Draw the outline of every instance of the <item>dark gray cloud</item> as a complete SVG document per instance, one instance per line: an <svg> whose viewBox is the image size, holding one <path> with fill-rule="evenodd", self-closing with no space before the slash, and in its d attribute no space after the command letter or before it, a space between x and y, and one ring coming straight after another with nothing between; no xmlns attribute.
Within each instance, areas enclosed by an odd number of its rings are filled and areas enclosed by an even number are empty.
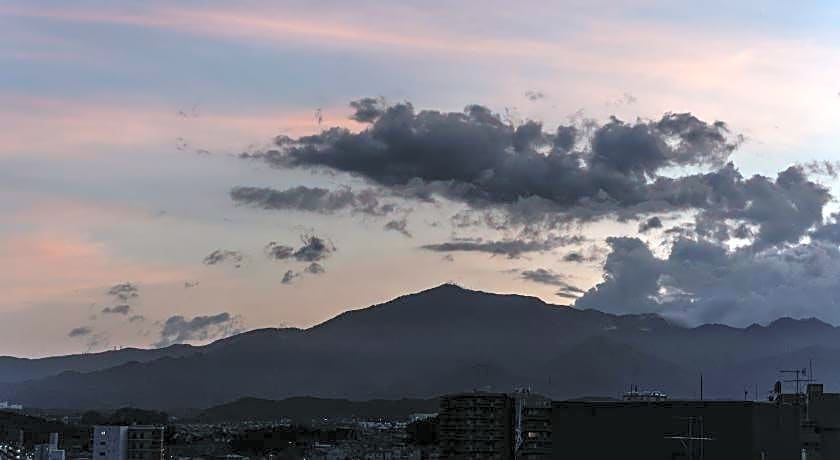
<svg viewBox="0 0 840 460"><path fill-rule="evenodd" d="M590 247L569 252L563 255L562 259L564 262L577 263L585 263L599 261L606 253L605 249L595 244L588 246Z"/></svg>
<svg viewBox="0 0 840 460"><path fill-rule="evenodd" d="M134 315L130 317L129 320L130 323L141 322L145 321L145 317L142 315Z"/></svg>
<svg viewBox="0 0 840 460"><path fill-rule="evenodd" d="M307 266L304 270L306 272L312 274L321 274L325 272L325 268L320 264L316 262L313 262Z"/></svg>
<svg viewBox="0 0 840 460"><path fill-rule="evenodd" d="M546 200L559 210L568 210L591 201L609 203L611 208L627 208L649 201L648 190L651 181L662 168L689 165L723 165L741 139L730 134L723 122L706 123L689 114L667 114L659 120L627 123L614 118L594 131L587 149L579 151L570 150L577 130L570 126L562 126L552 132L546 132L538 122L530 121L518 126L511 125L485 107L473 105L461 112L415 111L411 104L403 103L369 110L369 101L353 107L365 113L359 118L370 123L369 129L357 133L335 127L317 135L291 139L284 136L277 141L277 149L242 155L248 158L259 158L275 166L290 167L321 167L361 176L377 184L416 195L435 194L476 205L511 204L522 198L537 197Z"/></svg>
<svg viewBox="0 0 840 460"><path fill-rule="evenodd" d="M810 174L829 176L836 179L840 171L840 162L824 160L822 161L814 161L803 164L802 167Z"/></svg>
<svg viewBox="0 0 840 460"><path fill-rule="evenodd" d="M335 190L317 187L298 186L283 190L261 187L236 187L231 190L230 196L236 203L254 206L265 209L282 210L292 210L331 214L342 211L347 211L377 216L382 216L393 212L398 208L393 204L386 204L382 203L374 190L364 190L360 192L355 192L346 187Z"/></svg>
<svg viewBox="0 0 840 460"><path fill-rule="evenodd" d="M106 307L102 309L102 314L115 314L126 315L130 312L131 308L128 304L123 304L110 307Z"/></svg>
<svg viewBox="0 0 840 460"><path fill-rule="evenodd" d="M744 177L730 160L741 141L722 121L707 122L687 113L666 113L660 119L624 121L614 117L603 123L584 121L549 128L536 121L515 122L476 104L461 112L417 111L410 103L388 104L382 98L368 98L353 102L354 119L368 126L359 132L336 128L297 138L279 136L271 150L242 154L276 167L309 169L345 173L364 180L378 191L366 199L351 190L298 187L285 190L241 186L230 192L236 202L272 209L297 209L329 214L341 211L383 214L378 194L429 201L443 198L465 204L468 211L452 220L456 226L484 225L496 229L544 224L557 232L560 225L599 219L641 219L639 233L662 227L662 221L678 214L693 221L663 232L670 250L664 257L638 238L609 238L603 281L587 292L565 283L560 275L542 268L520 272L523 279L558 286L557 296L577 300L578 306L622 313L657 313L691 324L718 322L742 325L786 315L815 316L837 323L840 319L840 247L840 224L836 215L823 223L823 210L831 198L827 188L810 179L808 174L837 175L836 163L822 162L789 167L774 177L759 175ZM472 251L515 258L530 252L546 252L563 245L528 227L518 238L495 240L455 240L422 247L437 252ZM315 264L334 250L329 243L314 236L298 249L274 243L268 251L273 259L289 259ZM601 259L601 252L579 249L562 256L565 262L590 262ZM732 250L731 239L745 240L748 245ZM394 220L385 225L386 229L400 231L400 221ZM289 281L300 274L289 269ZM631 94L621 103L633 103Z"/></svg>
<svg viewBox="0 0 840 460"><path fill-rule="evenodd" d="M826 188L808 179L810 167L792 166L773 178L760 175L744 178L731 162L732 154L742 141L723 121L706 122L689 113L666 113L660 119L626 122L614 117L603 123L585 120L548 129L535 120L516 124L480 105L467 106L463 112L418 111L409 103L387 104L380 99L365 99L351 104L356 110L355 119L369 125L359 133L340 128L325 129L320 134L296 138L278 137L274 149L241 154L243 158L259 159L275 167L317 169L346 173L361 178L397 196L428 201L441 197L468 205L468 209L491 215L488 219L469 219L464 225L484 224L497 229L524 227L529 231L546 227L556 229L568 223L607 218L627 219L694 211L693 237L723 241L739 230L750 229L754 249L797 242L822 221L822 209L831 197ZM687 167L702 168L703 172L674 176Z"/></svg>
<svg viewBox="0 0 840 460"><path fill-rule="evenodd" d="M272 241L265 246L264 251L269 258L276 260L281 260L294 259L300 262L315 262L323 260L331 256L331 254L337 250L331 241L312 235L301 235L302 244L298 249Z"/></svg>
<svg viewBox="0 0 840 460"><path fill-rule="evenodd" d="M576 305L584 307L589 307L610 312L635 313L650 312L653 301L649 296L657 291L660 271L660 262L644 242L636 238L618 237L607 238L611 251L607 257L604 266L604 281L588 292Z"/></svg>
<svg viewBox="0 0 840 460"><path fill-rule="evenodd" d="M655 216L650 218L639 223L638 230L639 233L644 233L650 230L655 229L659 229L663 227L662 221L659 217Z"/></svg>
<svg viewBox="0 0 840 460"><path fill-rule="evenodd" d="M238 251L223 249L217 249L204 258L203 263L205 265L211 266L229 262L233 264L235 268L240 268L244 259L244 255Z"/></svg>
<svg viewBox="0 0 840 460"><path fill-rule="evenodd" d="M163 347L174 344L197 340L206 340L222 338L241 331L241 318L225 312L214 315L206 316L197 316L191 319L178 315L172 316L165 321L160 333L160 340L153 345Z"/></svg>
<svg viewBox="0 0 840 460"><path fill-rule="evenodd" d="M90 335L92 332L91 328L84 326L80 327L78 327L71 330L68 334L69 337L81 337Z"/></svg>
<svg viewBox="0 0 840 460"><path fill-rule="evenodd" d="M581 289L571 285L566 285L561 287L555 294L556 296L567 299L577 299L586 292Z"/></svg>
<svg viewBox="0 0 840 460"><path fill-rule="evenodd" d="M557 273L550 269L541 268L530 270L524 270L520 272L520 277L525 280L531 281L537 283L558 286L566 286L565 276Z"/></svg>
<svg viewBox="0 0 840 460"><path fill-rule="evenodd" d="M697 228L701 230L705 228L712 229L707 233L699 232L701 237L717 236L721 239L720 223L727 220L750 224L756 226L754 246L759 249L782 243L796 243L813 227L822 221L823 207L830 201L831 196L825 187L810 180L801 167L793 166L779 173L775 180L759 175L743 180L730 164L728 168L705 176L703 185L708 191L688 200L692 201L703 198L718 206L707 205L697 220Z"/></svg>
<svg viewBox="0 0 840 460"><path fill-rule="evenodd" d="M455 240L442 243L423 245L422 249L439 252L481 252L496 255L503 255L509 258L517 258L526 253L535 252L546 252L561 246L577 243L584 239L580 235L570 237L551 237L540 240L511 239L501 240Z"/></svg>
<svg viewBox="0 0 840 460"><path fill-rule="evenodd" d="M294 256L295 251L293 247L276 243L278 242L271 241L264 247L264 251L267 257L271 259L278 260L285 260L290 258Z"/></svg>
<svg viewBox="0 0 840 460"><path fill-rule="evenodd" d="M395 231L409 238L413 236L407 228L407 219L405 218L398 219L392 220L383 225L383 229L391 231Z"/></svg>
<svg viewBox="0 0 840 460"><path fill-rule="evenodd" d="M367 97L356 101L352 101L350 105L355 111L351 118L360 122L371 122L381 117L387 108L387 102L381 97L375 98Z"/></svg>
<svg viewBox="0 0 840 460"><path fill-rule="evenodd" d="M576 299L582 295L584 291L571 284L566 281L566 276L562 274L557 273L550 269L542 268L538 268L530 270L523 270L519 271L521 279L537 283L555 286L559 288L555 295L562 298L571 299Z"/></svg>
<svg viewBox="0 0 840 460"><path fill-rule="evenodd" d="M827 222L818 226L810 235L812 239L817 240L824 241L836 244L840 244L840 213L831 214L830 220Z"/></svg>
<svg viewBox="0 0 840 460"><path fill-rule="evenodd" d="M123 283L117 284L108 289L107 294L121 301L126 302L130 300L139 296L139 289L137 285L130 282Z"/></svg>
<svg viewBox="0 0 840 460"><path fill-rule="evenodd" d="M302 236L303 245L295 251L293 256L296 260L304 262L314 262L326 259L336 250L335 246L329 241L313 235Z"/></svg>
<svg viewBox="0 0 840 460"><path fill-rule="evenodd" d="M301 275L300 274L292 270L287 270L281 280L282 284L291 284L295 278L299 277Z"/></svg>
<svg viewBox="0 0 840 460"><path fill-rule="evenodd" d="M82 326L69 330L68 337L76 339L81 339L84 343L86 347L86 353L98 348L108 346L109 334L106 332L94 332L93 329L87 326Z"/></svg>
<svg viewBox="0 0 840 460"><path fill-rule="evenodd" d="M706 323L720 323L745 326L755 322L766 323L782 316L802 318L817 317L835 324L840 323L840 273L840 249L837 244L819 240L758 250L752 246L731 250L721 243L683 239L676 240L671 246L669 255L664 258L657 257L645 243L635 238L613 238L609 240L611 250L604 267L604 281L591 289L577 301L576 306L620 313L657 313L674 320L694 325Z"/></svg>
<svg viewBox="0 0 840 460"><path fill-rule="evenodd" d="M546 97L544 93L540 91L535 91L529 90L524 93L525 97L531 102L535 102Z"/></svg>
<svg viewBox="0 0 840 460"><path fill-rule="evenodd" d="M573 251L568 253L563 256L563 261L567 262L571 262L580 263L587 261L584 255L580 252L576 251Z"/></svg>

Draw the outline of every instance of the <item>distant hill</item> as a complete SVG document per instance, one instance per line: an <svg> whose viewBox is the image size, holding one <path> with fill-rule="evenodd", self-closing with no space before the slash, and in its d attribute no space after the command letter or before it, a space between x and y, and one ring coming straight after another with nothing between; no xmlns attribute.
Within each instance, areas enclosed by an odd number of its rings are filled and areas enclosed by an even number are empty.
<svg viewBox="0 0 840 460"><path fill-rule="evenodd" d="M23 440L26 447L31 448L35 445L48 442L50 433L55 432L60 433L60 447L66 449L75 446L89 447L91 440L90 432L88 427L73 425L67 425L58 421L7 411L0 411L0 442L12 443L20 440L20 430L24 432Z"/></svg>
<svg viewBox="0 0 840 460"><path fill-rule="evenodd" d="M197 348L190 345L180 344L158 349L149 349L127 348L96 353L78 354L34 359L0 356L0 383L19 382L52 376L66 371L89 372L105 369L133 361L142 362L150 361L168 356L172 357L187 356L195 352Z"/></svg>
<svg viewBox="0 0 840 460"><path fill-rule="evenodd" d="M438 399L415 399L352 401L344 399L330 399L306 397L295 397L277 401L254 398L243 398L233 402L212 407L203 411L194 418L198 422L245 421L276 421L287 418L295 422L308 422L314 419L327 418L333 419L342 418L354 418L372 420L380 418L406 418L413 413L433 413L438 411L439 403Z"/></svg>
<svg viewBox="0 0 840 460"><path fill-rule="evenodd" d="M299 396L357 400L410 398L426 399L450 392L484 388L505 391L524 386L556 398L572 398L584 396L617 397L633 384L683 397L697 396L700 372L704 375L707 397L742 398L744 389L770 389L781 368L807 366L810 358L817 363L818 376L831 391L833 383L840 382L840 332L834 327L814 319L800 320L784 318L766 326L739 328L718 325L684 328L655 315L615 315L548 304L534 297L478 292L447 284L371 307L349 311L310 329L267 329L248 332L206 346L186 348L190 351L105 366L93 371L77 370L25 382L0 384L0 399L10 399L34 406L56 408L112 408L128 406L156 409L209 407L244 397L278 400Z"/></svg>

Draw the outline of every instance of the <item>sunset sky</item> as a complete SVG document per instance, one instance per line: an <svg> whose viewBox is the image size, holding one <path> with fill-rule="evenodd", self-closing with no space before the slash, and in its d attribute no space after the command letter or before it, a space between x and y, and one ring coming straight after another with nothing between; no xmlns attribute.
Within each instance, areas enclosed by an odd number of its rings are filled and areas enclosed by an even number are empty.
<svg viewBox="0 0 840 460"><path fill-rule="evenodd" d="M840 3L794 2L540 1L358 1L0 2L0 317L0 355L39 356L181 342L202 343L237 331L263 327L309 327L340 313L450 281L479 290L534 295L548 302L620 313L657 313L687 325L715 322L744 326L785 316L818 318L840 325L840 225L836 221L840 149Z"/></svg>

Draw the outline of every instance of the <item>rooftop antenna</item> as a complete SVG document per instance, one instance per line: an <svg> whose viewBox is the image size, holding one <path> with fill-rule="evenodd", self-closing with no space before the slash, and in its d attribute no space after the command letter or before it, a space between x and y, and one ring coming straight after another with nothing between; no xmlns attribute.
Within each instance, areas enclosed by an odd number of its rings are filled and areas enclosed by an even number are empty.
<svg viewBox="0 0 840 460"><path fill-rule="evenodd" d="M679 440L685 450L685 458L688 460L703 460L704 456L704 441L712 441L715 439L704 434L703 418L700 416L691 416L687 417L676 417L676 419L688 422L688 430L687 434L677 435L666 435L665 439ZM699 441L696 446L694 441Z"/></svg>
<svg viewBox="0 0 840 460"><path fill-rule="evenodd" d="M807 368L801 368L803 369L783 370L778 371L783 374L793 374L795 378L791 379L783 380L784 383L791 383L795 384L795 394L801 394L801 383L809 383L813 381L813 377L809 377L809 373Z"/></svg>

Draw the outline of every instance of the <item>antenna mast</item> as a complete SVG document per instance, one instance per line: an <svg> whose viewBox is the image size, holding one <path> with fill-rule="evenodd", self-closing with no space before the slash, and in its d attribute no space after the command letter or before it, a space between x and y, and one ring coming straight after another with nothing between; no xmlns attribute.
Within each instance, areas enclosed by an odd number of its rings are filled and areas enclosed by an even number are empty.
<svg viewBox="0 0 840 460"><path fill-rule="evenodd" d="M679 435L665 436L666 439L679 440L685 450L687 460L704 460L704 441L712 441L715 439L704 434L703 419L701 416L690 416L688 417L676 417L677 419L687 421L688 425L688 430L687 434ZM699 441L696 448L695 441Z"/></svg>

